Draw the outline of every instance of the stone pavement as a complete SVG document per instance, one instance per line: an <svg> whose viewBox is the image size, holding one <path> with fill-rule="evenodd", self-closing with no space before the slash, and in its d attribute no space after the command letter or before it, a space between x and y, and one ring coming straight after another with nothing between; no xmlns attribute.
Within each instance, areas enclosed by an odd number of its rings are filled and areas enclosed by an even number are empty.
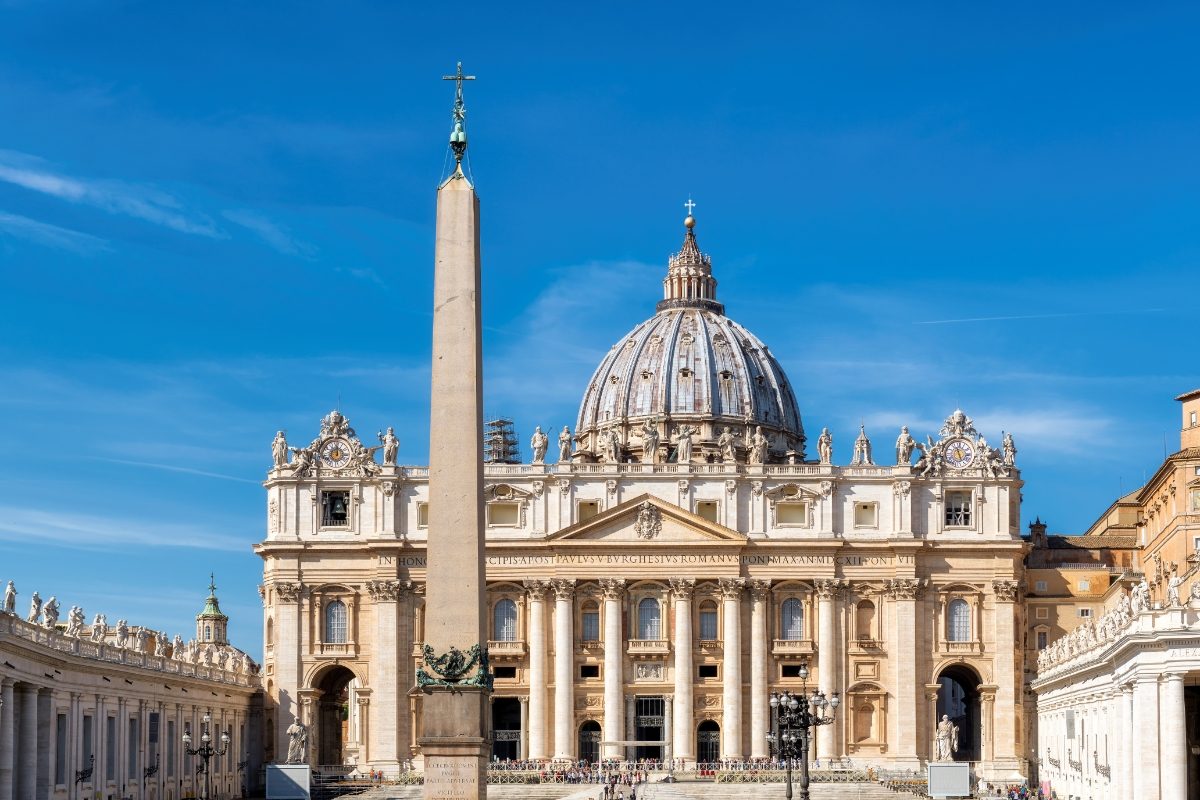
<svg viewBox="0 0 1200 800"><path fill-rule="evenodd" d="M650 783L638 786L637 800L739 800L750 797L766 800L784 800L786 787L781 783L717 783L706 781L685 781L672 784ZM493 784L488 786L488 800L598 800L602 788L594 784L575 785L569 784ZM841 798L853 798L857 800L905 800L914 796L904 793L896 793L880 785L872 783L813 783L810 790L813 800L837 800ZM421 785L406 786L382 786L357 794L344 796L355 800L420 800L422 793ZM798 784L793 783L793 794L798 794Z"/></svg>

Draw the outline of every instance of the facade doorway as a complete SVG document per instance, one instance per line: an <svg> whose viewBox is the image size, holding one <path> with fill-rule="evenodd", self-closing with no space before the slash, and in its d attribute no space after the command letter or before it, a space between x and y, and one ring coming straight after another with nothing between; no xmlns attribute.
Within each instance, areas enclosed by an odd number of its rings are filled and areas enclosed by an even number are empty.
<svg viewBox="0 0 1200 800"><path fill-rule="evenodd" d="M581 724L578 737L578 759L591 764L599 762L600 758L601 726L596 720L587 720Z"/></svg>
<svg viewBox="0 0 1200 800"><path fill-rule="evenodd" d="M521 710L519 697L497 697L492 699L492 760L516 760L520 759L521 731Z"/></svg>
<svg viewBox="0 0 1200 800"><path fill-rule="evenodd" d="M640 743L635 747L635 759L661 760L663 755L661 744L639 744L643 742L660 742L664 740L664 724L665 702L663 696L638 696L635 700L635 740Z"/></svg>
<svg viewBox="0 0 1200 800"><path fill-rule="evenodd" d="M348 737L350 684L356 677L347 667L335 666L324 673L316 687L320 692L317 708L316 733L317 765L340 765L345 763L345 744Z"/></svg>
<svg viewBox="0 0 1200 800"><path fill-rule="evenodd" d="M697 732L697 741L696 745L697 761L703 764L711 764L720 761L720 725L711 719L700 723Z"/></svg>
<svg viewBox="0 0 1200 800"><path fill-rule="evenodd" d="M981 727L979 685L981 680L974 671L963 665L954 665L945 669L938 678L937 717L934 723L935 727L944 714L958 727L958 749L954 756L956 761L980 761ZM929 746L933 746L932 737Z"/></svg>

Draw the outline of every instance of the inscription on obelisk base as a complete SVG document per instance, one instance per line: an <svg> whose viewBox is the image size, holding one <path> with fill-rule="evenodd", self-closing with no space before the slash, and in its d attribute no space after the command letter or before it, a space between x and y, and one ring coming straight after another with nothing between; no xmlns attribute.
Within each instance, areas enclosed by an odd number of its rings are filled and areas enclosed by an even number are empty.
<svg viewBox="0 0 1200 800"><path fill-rule="evenodd" d="M479 800L486 797L487 741L480 736L463 736L460 732L486 719L487 691L474 687L456 689L428 687L423 700L423 735L419 741L424 760L425 800Z"/></svg>

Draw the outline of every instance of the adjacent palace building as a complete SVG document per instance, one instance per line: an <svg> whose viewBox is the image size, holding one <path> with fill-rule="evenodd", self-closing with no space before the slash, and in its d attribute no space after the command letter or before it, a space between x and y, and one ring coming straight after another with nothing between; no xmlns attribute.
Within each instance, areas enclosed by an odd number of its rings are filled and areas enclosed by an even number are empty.
<svg viewBox="0 0 1200 800"><path fill-rule="evenodd" d="M701 252L688 216L682 249L671 258L655 314L616 342L584 388L575 430L534 434L532 464L486 464L489 653L496 680L491 712L494 755L500 759L672 758L677 764L766 758L769 692L800 689L800 663L813 670L808 683L844 698L838 723L818 729L815 757L839 763L917 768L932 755L936 721L946 714L960 726L958 759L974 761L979 777L1000 780L1030 775L1021 594L1026 546L1019 529L1021 480L1011 436L979 431L962 411L953 411L940 430L888 433L886 446L873 447L866 434L836 448L824 432L812 446L790 383L768 346L724 313L708 256ZM420 763L421 692L414 687L422 650L428 505L428 470L395 465L395 441L390 428L379 448L364 446L344 416L334 410L306 446L290 447L280 433L266 487L267 536L255 549L263 560L267 761L283 759L294 720L309 726L309 763L385 768Z"/></svg>

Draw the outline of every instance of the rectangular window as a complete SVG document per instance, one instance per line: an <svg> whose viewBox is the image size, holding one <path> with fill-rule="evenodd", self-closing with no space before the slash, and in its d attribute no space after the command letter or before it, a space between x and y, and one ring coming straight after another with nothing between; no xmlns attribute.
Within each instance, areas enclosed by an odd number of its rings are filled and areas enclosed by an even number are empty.
<svg viewBox="0 0 1200 800"><path fill-rule="evenodd" d="M956 490L947 492L945 504L945 526L950 527L968 527L972 525L971 506L971 491Z"/></svg>
<svg viewBox="0 0 1200 800"><path fill-rule="evenodd" d="M57 714L56 722L55 738L56 742L55 763L55 784L64 786L67 782L67 766L69 758L67 728L67 714Z"/></svg>
<svg viewBox="0 0 1200 800"><path fill-rule="evenodd" d="M594 500L580 500L577 505L577 521L581 522L593 518L599 514L599 502Z"/></svg>
<svg viewBox="0 0 1200 800"><path fill-rule="evenodd" d="M426 502L417 503L417 528L427 528L429 524L429 504Z"/></svg>
<svg viewBox="0 0 1200 800"><path fill-rule="evenodd" d="M1200 513L1200 489L1192 489L1189 495L1190 499L1189 504L1190 511L1193 513Z"/></svg>
<svg viewBox="0 0 1200 800"><path fill-rule="evenodd" d="M695 513L707 520L713 522L717 522L718 518L718 505L717 501L706 500L702 501L697 501L695 507Z"/></svg>
<svg viewBox="0 0 1200 800"><path fill-rule="evenodd" d="M1035 584L1035 591L1040 592L1047 592L1047 581L1043 580L1038 580Z"/></svg>
<svg viewBox="0 0 1200 800"><path fill-rule="evenodd" d="M1088 618L1092 616L1092 610L1088 608L1079 608L1078 611L1078 617L1083 618Z"/></svg>
<svg viewBox="0 0 1200 800"><path fill-rule="evenodd" d="M498 679L515 679L517 668L512 666L505 666L501 667L496 667L493 669L494 677Z"/></svg>
<svg viewBox="0 0 1200 800"><path fill-rule="evenodd" d="M699 678L718 678L718 664L702 664L698 666L698 674Z"/></svg>
<svg viewBox="0 0 1200 800"><path fill-rule="evenodd" d="M600 640L600 623L599 612L594 610L584 611L582 615L582 640L591 642Z"/></svg>
<svg viewBox="0 0 1200 800"><path fill-rule="evenodd" d="M1036 636L1037 648L1039 650L1043 650L1047 647L1048 641L1047 631L1038 631Z"/></svg>
<svg viewBox="0 0 1200 800"><path fill-rule="evenodd" d="M325 491L321 493L322 527L347 527L349 523L350 497L349 491Z"/></svg>
<svg viewBox="0 0 1200 800"><path fill-rule="evenodd" d="M877 505L874 503L856 503L854 507L854 526L860 528L873 528L877 527Z"/></svg>
<svg viewBox="0 0 1200 800"><path fill-rule="evenodd" d="M168 720L166 728L167 732L166 745L166 775L173 777L175 773L176 751L176 728L174 720Z"/></svg>
<svg viewBox="0 0 1200 800"><path fill-rule="evenodd" d="M1081 591L1090 591L1090 580L1085 580L1078 581L1078 589Z"/></svg>
<svg viewBox="0 0 1200 800"><path fill-rule="evenodd" d="M1035 611L1035 618L1040 620L1044 620L1050 618L1048 613L1049 609L1044 607L1038 607Z"/></svg>
<svg viewBox="0 0 1200 800"><path fill-rule="evenodd" d="M600 677L600 668L598 664L585 664L580 666L580 679L594 679Z"/></svg>
<svg viewBox="0 0 1200 800"><path fill-rule="evenodd" d="M117 719L113 716L109 716L106 723L105 738L106 761L105 766L105 776L107 780L116 780L116 772L117 734Z"/></svg>
<svg viewBox="0 0 1200 800"><path fill-rule="evenodd" d="M718 638L718 614L714 606L709 608L701 608L699 615L700 639L703 641L716 641Z"/></svg>
<svg viewBox="0 0 1200 800"><path fill-rule="evenodd" d="M1196 411L1191 411L1189 415L1189 421L1191 427L1196 427L1197 425L1198 416Z"/></svg>
<svg viewBox="0 0 1200 800"><path fill-rule="evenodd" d="M487 521L489 526L510 527L517 527L519 524L519 504L515 503L488 503L487 510L488 517Z"/></svg>
<svg viewBox="0 0 1200 800"><path fill-rule="evenodd" d="M800 676L801 664L781 664L781 678L799 678Z"/></svg>
<svg viewBox="0 0 1200 800"><path fill-rule="evenodd" d="M127 768L130 775L134 774L138 769L139 742L138 719L131 716L128 720L127 745Z"/></svg>
<svg viewBox="0 0 1200 800"><path fill-rule="evenodd" d="M808 516L807 517L808 507L807 503L778 503L775 508L776 512L776 524L782 526L790 525L799 526L803 526L807 524Z"/></svg>

